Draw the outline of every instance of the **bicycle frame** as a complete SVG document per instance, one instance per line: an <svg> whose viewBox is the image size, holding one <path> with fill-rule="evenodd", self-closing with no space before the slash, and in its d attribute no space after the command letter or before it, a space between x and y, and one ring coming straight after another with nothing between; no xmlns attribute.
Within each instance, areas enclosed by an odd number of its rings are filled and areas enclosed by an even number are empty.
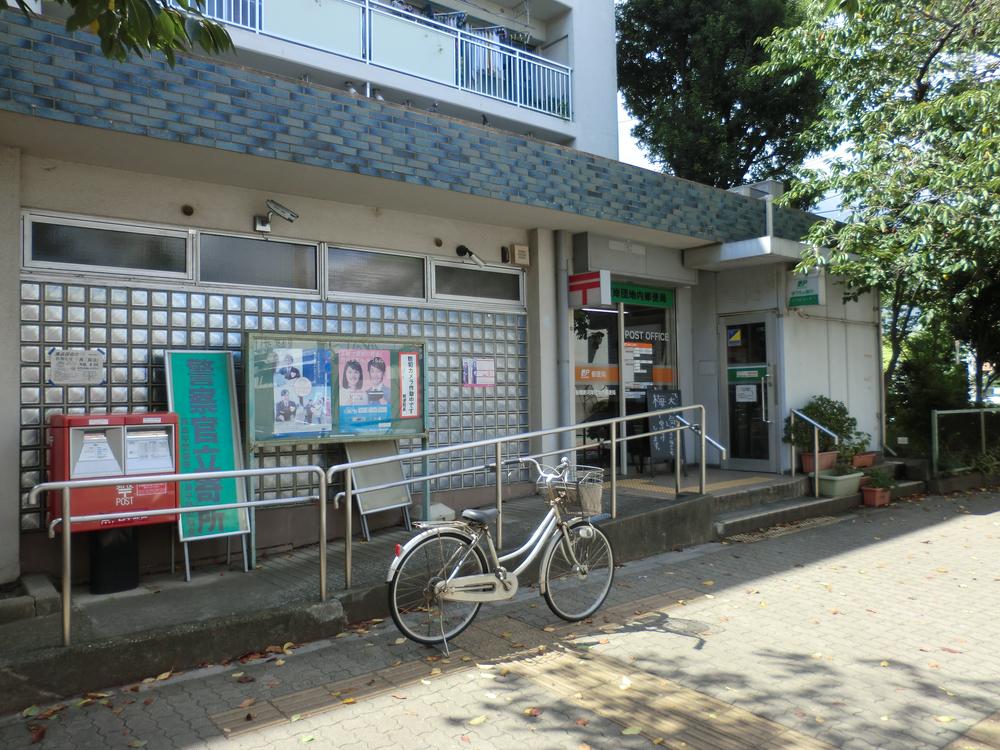
<svg viewBox="0 0 1000 750"><path fill-rule="evenodd" d="M513 598L517 592L519 578L545 548L560 527L568 524L562 517L557 508L553 505L524 545L510 553L499 558L487 526L478 527L464 522L449 521L420 524L425 530L413 537L394 560L388 572L387 580L391 581L400 562L410 548L449 529L467 533L470 539L461 550L457 560L450 560L444 565L451 571L447 578L437 583L438 592L442 600L482 602L504 601ZM458 577L457 573L468 558L485 538L490 571L482 574ZM518 558L525 557L514 571L506 571L502 564ZM540 581L540 591L544 594L544 581ZM573 560L573 552L570 548L569 554Z"/></svg>

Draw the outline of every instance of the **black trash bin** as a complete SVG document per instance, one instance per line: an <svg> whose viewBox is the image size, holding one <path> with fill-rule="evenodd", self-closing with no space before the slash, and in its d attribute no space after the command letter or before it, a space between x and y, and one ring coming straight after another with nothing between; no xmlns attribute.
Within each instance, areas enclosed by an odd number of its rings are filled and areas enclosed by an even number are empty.
<svg viewBox="0 0 1000 750"><path fill-rule="evenodd" d="M138 549L135 527L129 527L92 532L90 546L90 592L94 594L108 594L137 588L139 584L139 570Z"/></svg>

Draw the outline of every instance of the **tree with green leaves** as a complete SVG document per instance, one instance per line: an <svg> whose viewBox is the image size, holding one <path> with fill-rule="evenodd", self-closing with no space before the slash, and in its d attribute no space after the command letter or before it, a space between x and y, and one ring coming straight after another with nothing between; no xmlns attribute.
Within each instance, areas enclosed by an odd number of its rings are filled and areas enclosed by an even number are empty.
<svg viewBox="0 0 1000 750"><path fill-rule="evenodd" d="M233 49L232 39L224 28L204 15L206 0L46 0L52 4L67 6L71 11L64 25L68 31L89 30L99 37L103 54L110 59L125 61L131 53L140 57L155 51L162 52L171 66L175 64L175 53L199 48L208 54L219 54ZM32 13L25 0L15 0L26 16Z"/></svg>
<svg viewBox="0 0 1000 750"><path fill-rule="evenodd" d="M725 189L751 180L782 179L808 155L809 147L795 137L814 119L822 96L819 84L808 74L791 79L792 68L777 67L769 74L756 74L750 69L769 60L767 51L756 41L777 28L793 26L801 19L796 0L623 0L617 7L618 79L626 107L638 122L632 134L670 174Z"/></svg>
<svg viewBox="0 0 1000 750"><path fill-rule="evenodd" d="M787 199L805 203L836 193L850 217L846 222L822 221L813 226L806 238L809 248L801 264L804 268L822 264L846 281L849 298L871 289L880 292L888 312L887 330L891 351L885 374L886 384L891 384L907 335L920 314L933 322L934 314L967 307L986 291L1000 262L1000 0L811 0L799 26L779 30L763 42L771 58L758 69L771 75L790 69L825 82L825 94L820 117L802 134L802 146L819 151L837 149L824 169L800 170ZM948 281L958 274L964 281L958 288Z"/></svg>

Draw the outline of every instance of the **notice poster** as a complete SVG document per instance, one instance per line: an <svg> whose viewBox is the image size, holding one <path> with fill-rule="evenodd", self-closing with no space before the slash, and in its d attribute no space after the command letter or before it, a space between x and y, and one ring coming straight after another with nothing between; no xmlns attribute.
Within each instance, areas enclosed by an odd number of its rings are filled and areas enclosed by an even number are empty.
<svg viewBox="0 0 1000 750"><path fill-rule="evenodd" d="M652 384L653 347L651 343L626 341L625 345L623 363L626 388L635 389L644 388Z"/></svg>
<svg viewBox="0 0 1000 750"><path fill-rule="evenodd" d="M358 349L337 347L336 352L338 372L338 422L339 431L346 434L385 433L391 429L391 374L389 366L390 357L388 349Z"/></svg>
<svg viewBox="0 0 1000 750"><path fill-rule="evenodd" d="M399 356L400 390L400 419L415 419L420 418L419 352L401 352Z"/></svg>
<svg viewBox="0 0 1000 750"><path fill-rule="evenodd" d="M495 359L491 358L462 358L462 387L495 387L496 383L495 370L496 372Z"/></svg>
<svg viewBox="0 0 1000 750"><path fill-rule="evenodd" d="M424 342L410 339L350 338L264 333L250 333L247 338L245 361L248 440L252 448L259 445L339 442L420 436L425 430L423 400Z"/></svg>
<svg viewBox="0 0 1000 750"><path fill-rule="evenodd" d="M330 402L330 352L320 348L275 348L274 353L275 366L273 373L274 419L273 432L277 435L329 431L332 427L332 410Z"/></svg>

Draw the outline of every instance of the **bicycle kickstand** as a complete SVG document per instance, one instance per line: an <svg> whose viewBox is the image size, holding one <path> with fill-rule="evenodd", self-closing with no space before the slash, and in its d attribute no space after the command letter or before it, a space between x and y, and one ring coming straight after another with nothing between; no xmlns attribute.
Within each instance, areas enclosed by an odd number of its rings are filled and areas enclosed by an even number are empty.
<svg viewBox="0 0 1000 750"><path fill-rule="evenodd" d="M443 624L443 608L439 608L439 626L441 633L442 637L442 641L444 648L444 652L446 657L450 656L450 651L447 640L444 633Z"/></svg>

